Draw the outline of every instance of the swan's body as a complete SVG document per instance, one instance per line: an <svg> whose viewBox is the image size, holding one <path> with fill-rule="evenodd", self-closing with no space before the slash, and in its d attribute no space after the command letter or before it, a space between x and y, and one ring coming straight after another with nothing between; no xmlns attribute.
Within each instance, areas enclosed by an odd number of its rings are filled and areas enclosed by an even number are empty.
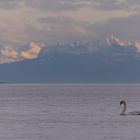
<svg viewBox="0 0 140 140"><path fill-rule="evenodd" d="M123 99L120 103L120 105L123 105L123 109L120 114L121 115L140 115L140 111L135 111L127 113L126 112L126 103Z"/></svg>

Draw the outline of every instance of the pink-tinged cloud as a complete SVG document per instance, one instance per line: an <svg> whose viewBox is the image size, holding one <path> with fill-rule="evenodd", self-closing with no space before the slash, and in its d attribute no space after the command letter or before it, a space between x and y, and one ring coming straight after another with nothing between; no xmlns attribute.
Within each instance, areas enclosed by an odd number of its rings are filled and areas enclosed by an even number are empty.
<svg viewBox="0 0 140 140"><path fill-rule="evenodd" d="M88 26L88 24L81 22L76 21L71 18L69 18L65 16L57 16L55 17L49 17L40 19L39 22L42 24L47 24L48 28L49 26L50 31L49 31L47 36L50 38L52 43L65 42L70 42L78 40L88 40L92 39L96 36L94 31L91 30L90 26Z"/></svg>
<svg viewBox="0 0 140 140"><path fill-rule="evenodd" d="M0 0L0 7L6 8L6 7L11 7L9 10L5 10L6 14L11 12L10 18L2 16L0 23L0 44L4 42L4 44L12 45L30 42L30 41L50 43L65 42L69 42L77 40L91 40L98 35L99 37L111 35L112 34L126 36L133 36L135 33L135 36L139 37L138 35L140 32L137 25L136 28L135 24L139 23L139 19L134 18L134 23L131 19L127 24L127 20L125 23L125 18L116 18L108 20L113 15L115 18L114 14L107 16L107 13L104 17L100 15L94 16L93 21L99 21L96 19L103 19L100 23L96 25L92 25L93 22L91 22L92 14L93 11L99 11L108 10L105 12L109 12L109 10L113 10L117 11L121 10L126 12L128 7L131 7L132 0L73 0L17 0ZM90 13L80 17L80 15L84 14L84 8L88 9ZM76 15L76 10L80 10L80 14ZM117 17L120 17L121 12L120 13L116 13ZM139 4L137 0L132 4ZM19 16L18 12L24 13ZM106 24L102 22L106 20ZM129 16L129 14L123 17ZM129 28L131 24L131 28ZM29 21L26 20L29 19Z"/></svg>
<svg viewBox="0 0 140 140"><path fill-rule="evenodd" d="M19 43L26 42L29 40L29 37L26 32L26 25L22 22L17 20L11 19L6 19L4 20L0 20L0 37L2 37L3 38L5 43L8 44L15 44Z"/></svg>

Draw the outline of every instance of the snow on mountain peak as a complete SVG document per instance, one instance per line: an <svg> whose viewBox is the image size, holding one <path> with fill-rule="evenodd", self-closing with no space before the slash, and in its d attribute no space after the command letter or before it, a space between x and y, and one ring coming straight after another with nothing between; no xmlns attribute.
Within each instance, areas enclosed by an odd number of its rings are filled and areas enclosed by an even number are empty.
<svg viewBox="0 0 140 140"><path fill-rule="evenodd" d="M121 47L125 47L126 45L126 41L120 39L112 35L113 36L111 36L107 38L106 39L108 45L112 45L113 44L117 45Z"/></svg>
<svg viewBox="0 0 140 140"><path fill-rule="evenodd" d="M0 49L0 53L4 55L5 56L13 58L17 58L18 54L19 53L15 50L9 49L2 49L1 51Z"/></svg>
<svg viewBox="0 0 140 140"><path fill-rule="evenodd" d="M46 44L39 43L33 42L19 46L20 47L1 47L0 50L0 64L4 63L8 63L20 61L30 59L34 59L39 57L39 58L46 55L48 51L48 54L63 53L81 54L90 54L92 53L97 55L102 58L103 56L103 55L108 57L117 56L122 56L123 53L127 54L128 57L130 52L131 56L133 52L134 57L140 54L140 41L128 41L121 39L118 38L112 35L113 36L108 37L102 43L102 40L96 40L92 42L79 42L79 41L75 43L65 44L60 43L59 45L57 44L53 46L51 46L51 45L46 48ZM107 55L109 50L109 52L110 56L106 55L106 53ZM119 51L118 50L116 55L116 51L118 47ZM115 49L110 49L113 47L115 47Z"/></svg>
<svg viewBox="0 0 140 140"><path fill-rule="evenodd" d="M133 42L134 46L134 47L138 50L136 51L140 53L140 41L137 41Z"/></svg>
<svg viewBox="0 0 140 140"><path fill-rule="evenodd" d="M140 41L133 41L135 40L131 41L125 41L120 39L113 36L109 36L111 37L106 38L107 43L109 46L114 45L121 47L131 47L135 49L136 51L136 52L140 53Z"/></svg>
<svg viewBox="0 0 140 140"><path fill-rule="evenodd" d="M37 58L41 50L41 46L38 44L33 42L29 44L29 50L23 51L19 53L19 56L25 59L32 59Z"/></svg>
<svg viewBox="0 0 140 140"><path fill-rule="evenodd" d="M25 46L26 48L26 50L20 50L20 49L18 50L13 47L11 48L1 48L0 51L0 64L5 63L7 63L19 61L27 59L33 59L38 57L40 53L43 46L41 45L43 44L32 42L30 43Z"/></svg>

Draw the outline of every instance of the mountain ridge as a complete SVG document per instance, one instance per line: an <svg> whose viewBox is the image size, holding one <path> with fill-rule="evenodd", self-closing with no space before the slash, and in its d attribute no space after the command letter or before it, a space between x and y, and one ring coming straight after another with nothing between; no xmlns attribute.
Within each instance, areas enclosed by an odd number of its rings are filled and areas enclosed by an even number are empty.
<svg viewBox="0 0 140 140"><path fill-rule="evenodd" d="M115 61L120 60L125 58L125 60L127 56L131 58L136 57L134 58L139 59L140 55L140 41L126 41L118 38L114 36L109 36L111 37L108 37L104 40L94 40L90 42L84 41L77 41L70 43L60 43L53 45L47 45L43 43L41 43L31 42L18 47L1 47L0 50L0 64L5 63L9 63L38 58L44 56L49 57L55 55L64 53L71 54L79 55L90 54L95 55L99 58L108 59L112 58L111 59Z"/></svg>
<svg viewBox="0 0 140 140"><path fill-rule="evenodd" d="M140 54L136 47L130 43L121 41L122 42L120 45L120 40L112 38L112 40L109 40L105 43L94 42L90 43L84 42L85 43L80 42L76 42L72 44L56 44L58 45L44 47L38 45L36 47L32 47L37 44L29 45L23 50L20 50L25 53L24 56L27 56L26 59L19 59L19 61L12 62L8 63L4 63L0 64L0 81L3 81L13 83L133 83L140 83ZM15 52L10 51L13 55ZM10 53L6 51L7 55ZM36 50L37 47L37 51Z"/></svg>

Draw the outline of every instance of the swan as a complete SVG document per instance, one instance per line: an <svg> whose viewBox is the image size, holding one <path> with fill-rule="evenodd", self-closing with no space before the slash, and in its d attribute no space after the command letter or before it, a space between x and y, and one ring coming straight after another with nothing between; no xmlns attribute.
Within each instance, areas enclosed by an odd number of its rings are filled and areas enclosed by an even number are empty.
<svg viewBox="0 0 140 140"><path fill-rule="evenodd" d="M126 104L125 100L121 100L123 101L120 101L120 106L123 105L123 109L120 114L121 115L140 115L140 111L136 111L130 112L126 114L125 111L126 113Z"/></svg>

